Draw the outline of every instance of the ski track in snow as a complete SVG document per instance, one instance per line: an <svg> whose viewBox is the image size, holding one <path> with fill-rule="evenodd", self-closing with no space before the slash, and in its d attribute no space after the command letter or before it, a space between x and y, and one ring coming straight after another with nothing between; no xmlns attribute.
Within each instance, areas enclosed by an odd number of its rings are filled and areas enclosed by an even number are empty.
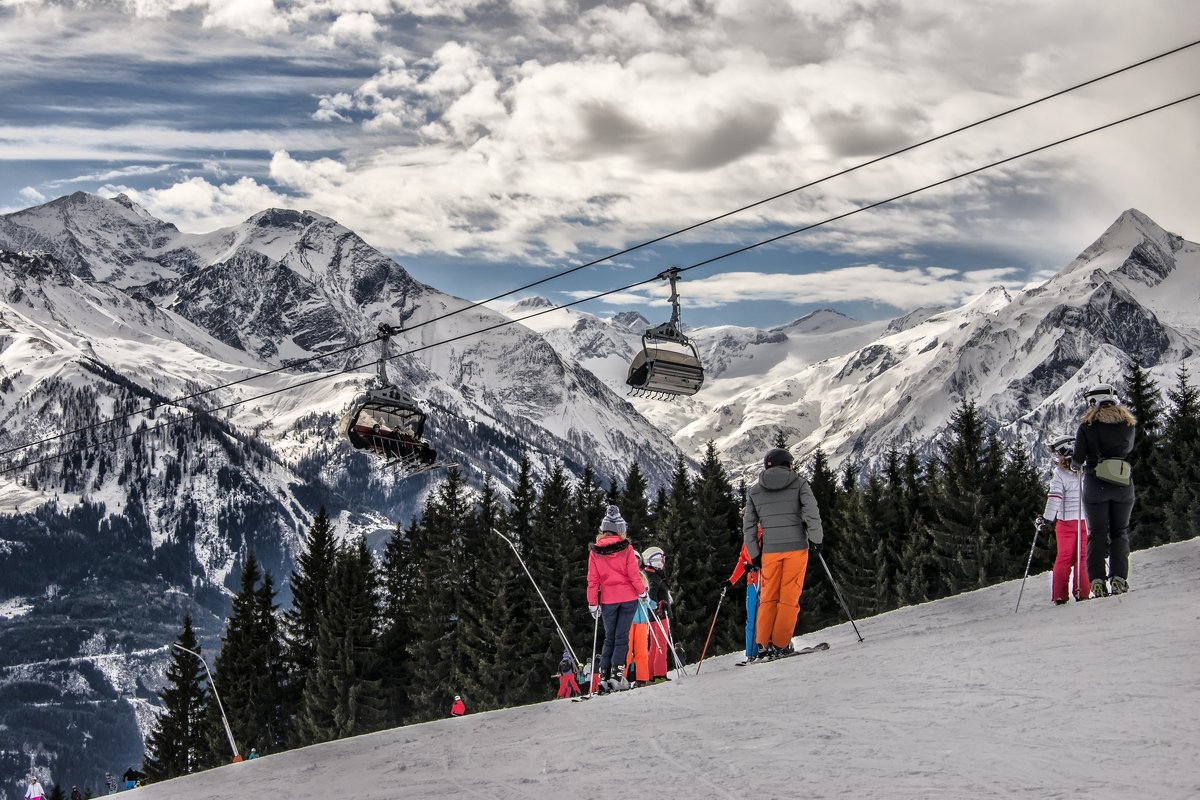
<svg viewBox="0 0 1200 800"><path fill-rule="evenodd" d="M1030 577L1017 615L1018 581L857 621L866 641L860 645L848 623L804 637L797 646L830 641L830 651L746 669L735 668L739 653L708 659L701 674L581 703L558 701L405 727L275 755L139 790L140 800L227 800L232 797L352 798L493 798L499 800L613 797L614 793L661 798L1034 798L1125 797L1172 800L1200 796L1200 687L1195 659L1200 650L1200 604L1193 571L1200 560L1200 539L1132 554L1132 594L1057 607L1049 603L1049 573Z"/></svg>

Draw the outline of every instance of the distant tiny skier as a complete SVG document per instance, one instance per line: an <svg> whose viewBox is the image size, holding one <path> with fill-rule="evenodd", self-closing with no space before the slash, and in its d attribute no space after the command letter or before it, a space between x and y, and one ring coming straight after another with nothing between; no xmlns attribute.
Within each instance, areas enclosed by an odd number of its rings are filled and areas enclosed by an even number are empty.
<svg viewBox="0 0 1200 800"><path fill-rule="evenodd" d="M1056 459L1049 485L1046 505L1042 514L1041 527L1052 531L1056 544L1056 555L1052 576L1052 601L1059 605L1068 603L1071 570L1074 564L1074 586L1071 592L1077 601L1088 599L1090 587L1086 565L1087 553L1086 541L1087 525L1082 513L1081 475L1070 468L1074 442L1074 436L1061 436L1049 445Z"/></svg>
<svg viewBox="0 0 1200 800"><path fill-rule="evenodd" d="M461 717L467 713L467 709L463 701L460 696L456 695L450 712L452 717Z"/></svg>
<svg viewBox="0 0 1200 800"><path fill-rule="evenodd" d="M582 693L576 676L574 663L569 652L564 652L563 657L559 665L557 676L559 683L557 698L570 698Z"/></svg>
<svg viewBox="0 0 1200 800"><path fill-rule="evenodd" d="M84 800L83 795L80 791L77 786L72 786L71 792L69 796L69 800Z"/></svg>
<svg viewBox="0 0 1200 800"><path fill-rule="evenodd" d="M43 800L44 796L44 791L40 782L36 776L31 776L29 780L25 796L26 800Z"/></svg>
<svg viewBox="0 0 1200 800"><path fill-rule="evenodd" d="M759 607L756 623L756 640L761 649L758 658L768 660L794 654L792 641L799 612L799 606L810 550L819 554L823 536L822 524L815 497L807 480L794 471L794 461L790 452L782 448L773 448L764 455L764 468L757 482L748 489L743 516L744 545L752 563L761 571Z"/></svg>
<svg viewBox="0 0 1200 800"><path fill-rule="evenodd" d="M105 783L107 791L107 794L115 794L117 791L117 779L111 772L105 771Z"/></svg>
<svg viewBox="0 0 1200 800"><path fill-rule="evenodd" d="M251 760L259 758L259 754L257 751L257 749L252 747L247 757L247 760Z"/></svg>
<svg viewBox="0 0 1200 800"><path fill-rule="evenodd" d="M135 788L139 785L139 783L145 776L144 774L131 767L126 770L122 777L125 782L125 789L127 790Z"/></svg>

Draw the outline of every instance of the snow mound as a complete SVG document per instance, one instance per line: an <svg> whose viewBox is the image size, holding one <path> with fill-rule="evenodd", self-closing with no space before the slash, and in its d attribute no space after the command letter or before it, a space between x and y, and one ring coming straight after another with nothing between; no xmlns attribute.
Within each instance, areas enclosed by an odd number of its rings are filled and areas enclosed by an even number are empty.
<svg viewBox="0 0 1200 800"><path fill-rule="evenodd" d="M703 798L814 798L1105 797L1194 798L1200 785L1200 689L1193 662L1200 646L1194 567L1200 557L1200 538L1132 554L1131 594L1058 607L1050 604L1049 574L1030 577L1019 614L1014 614L1019 581L858 621L866 642L859 644L847 623L803 638L798 645L830 641L831 651L740 669L737 655L708 659L699 675L583 703L558 701L428 723L283 753L142 789L140 800L227 800L232 797L353 798L540 798L637 796ZM447 708L456 689L446 686Z"/></svg>

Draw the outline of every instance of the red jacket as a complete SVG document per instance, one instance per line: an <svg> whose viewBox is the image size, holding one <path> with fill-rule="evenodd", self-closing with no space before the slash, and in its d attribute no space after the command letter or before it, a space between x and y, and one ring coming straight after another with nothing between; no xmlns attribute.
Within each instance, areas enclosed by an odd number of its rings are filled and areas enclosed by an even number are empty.
<svg viewBox="0 0 1200 800"><path fill-rule="evenodd" d="M620 603L635 600L645 591L632 546L628 540L614 534L606 534L589 546L587 601L589 605Z"/></svg>
<svg viewBox="0 0 1200 800"><path fill-rule="evenodd" d="M455 701L450 712L452 716L463 716L466 712L465 704L461 699Z"/></svg>
<svg viewBox="0 0 1200 800"><path fill-rule="evenodd" d="M734 586L742 577L744 573L746 577L747 585L757 585L759 580L759 570L746 571L745 566L751 561L745 546L743 543L737 563L729 579L729 583Z"/></svg>

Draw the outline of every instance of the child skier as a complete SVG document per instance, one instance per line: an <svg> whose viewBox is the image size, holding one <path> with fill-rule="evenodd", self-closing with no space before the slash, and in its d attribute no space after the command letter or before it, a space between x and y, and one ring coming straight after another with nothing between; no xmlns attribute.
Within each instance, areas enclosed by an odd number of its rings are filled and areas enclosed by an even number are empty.
<svg viewBox="0 0 1200 800"><path fill-rule="evenodd" d="M631 688L646 684L652 681L649 664L649 625L651 620L648 599L639 599L630 631L628 652L625 659L625 680L631 681ZM644 571L641 575L644 592L648 591L649 581ZM641 554L634 552L640 570L643 566L643 558Z"/></svg>
<svg viewBox="0 0 1200 800"><path fill-rule="evenodd" d="M461 717L467 713L466 707L460 696L456 695L450 712L452 717Z"/></svg>
<svg viewBox="0 0 1200 800"><path fill-rule="evenodd" d="M668 651L671 646L669 619L671 599L666 580L666 554L660 547L649 547L642 554L649 583L650 619L649 643L650 647L649 657L652 680L656 683L670 680L668 676Z"/></svg>
<svg viewBox="0 0 1200 800"><path fill-rule="evenodd" d="M626 537L626 525L617 506L609 505L595 543L589 545L587 580L587 600L590 612L595 619L603 618L605 637L599 661L600 686L604 689L606 680L615 679L621 681L622 666L615 663L627 653L630 626L636 612L638 599L646 595L631 544Z"/></svg>
<svg viewBox="0 0 1200 800"><path fill-rule="evenodd" d="M1041 527L1044 532L1054 531L1057 550L1052 579L1052 599L1055 604L1065 604L1068 600L1069 577L1074 564L1074 587L1072 593L1077 601L1087 599L1090 592L1086 563L1087 553L1086 541L1087 527L1083 512L1081 493L1081 473L1074 472L1070 466L1076 437L1068 435L1056 438L1050 445L1055 461L1048 489L1047 503L1042 515Z"/></svg>
<svg viewBox="0 0 1200 800"><path fill-rule="evenodd" d="M582 693L576 676L574 663L569 652L564 651L562 660L560 662L557 675L559 686L557 694L557 698L570 698Z"/></svg>
<svg viewBox="0 0 1200 800"><path fill-rule="evenodd" d="M757 658L759 648L755 639L757 610L758 608L759 570L752 562L743 543L738 561L728 580L732 587L744 576L746 580L746 612L745 635L745 650L747 661Z"/></svg>

